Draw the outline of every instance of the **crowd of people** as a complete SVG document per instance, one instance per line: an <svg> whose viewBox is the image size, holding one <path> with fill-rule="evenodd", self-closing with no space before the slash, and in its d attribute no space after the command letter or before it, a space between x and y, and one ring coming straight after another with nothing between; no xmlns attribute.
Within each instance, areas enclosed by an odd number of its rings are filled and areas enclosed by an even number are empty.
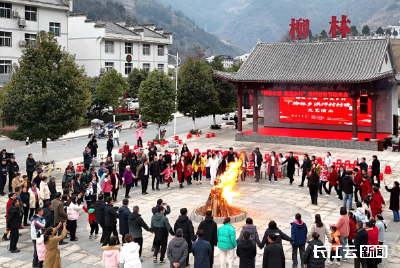
<svg viewBox="0 0 400 268"><path fill-rule="evenodd" d="M125 143L122 152L122 159L117 163L113 162L111 142L107 142L108 155L97 170L91 166L93 158L97 156L97 142L94 136L83 153L84 165L82 172L77 172L71 161L66 168L62 178L62 191L57 191L55 176L46 177L42 171L36 169L36 162L30 153L26 160L26 175L22 175L13 155L3 150L0 169L0 194L5 195L4 189L8 175L9 189L6 218L7 228L1 239L10 240L9 249L12 253L20 252L17 246L20 229L30 226L34 250L32 267L62 267L58 245L67 244L66 238L73 242L79 240L76 236L77 224L82 212L87 213L90 228L89 239L98 239L99 225L103 231L99 241L103 247L103 260L106 267L118 267L121 262L127 267L141 267L143 243L143 230L153 233L154 238L152 246L154 263L170 262L171 267L189 267L189 255L194 255L194 268L214 267L214 247L219 247L221 268L232 267L236 254L240 260L240 267L255 267L256 248L264 249L263 267L285 267L285 258L281 240L288 241L292 247L292 267L324 267L325 263L332 264L336 257L336 264L348 259L347 251L354 246L355 267L375 268L381 263L380 259L362 258L359 245L382 245L385 240L385 224L382 213L385 202L380 192L380 163L374 154L371 175L364 157L351 171L341 164L337 170L329 151L323 161L304 154L302 164L291 151L288 157L272 152L269 157L263 156L257 147L249 156L244 150L239 154L230 147L228 152L216 151L212 154L210 150L204 155L197 151L192 153L185 143L180 152L176 148L171 155L167 149L163 154L157 154L157 145L149 146L147 155L140 146L138 152ZM229 163L238 161L241 156L242 162L240 180L245 182L248 171L254 174L255 182L260 182L263 166L270 181L287 177L291 186L294 181L295 166L298 165L302 172L300 187L308 186L312 204L318 205L318 197L324 189L326 198L330 196L333 188L337 198L344 201L337 223L329 226L323 223L319 214L315 215L315 221L308 227L297 212L292 223L290 236L282 232L274 221L270 221L261 240L252 219L248 217L238 237L229 217L225 218L222 226L218 228L210 211L206 211L206 217L200 224L196 232L185 207L180 209L180 215L174 225L170 225L167 215L171 212L170 206L159 199L152 211L153 215L149 225L142 219L138 205L129 208L130 191L140 186L142 194L146 195L150 177L153 192L160 190L160 184L166 184L170 190L176 178L180 189L193 184L202 184L203 174L212 186L217 177L228 169ZM390 208L395 222L399 221L399 184L396 180L390 188L384 180L385 189L390 193ZM125 188L121 207L114 206L119 190ZM316 245L322 247L322 251L314 252ZM168 243L169 234L175 237ZM357 205L353 209L353 196ZM139 146L142 140L137 138Z"/></svg>

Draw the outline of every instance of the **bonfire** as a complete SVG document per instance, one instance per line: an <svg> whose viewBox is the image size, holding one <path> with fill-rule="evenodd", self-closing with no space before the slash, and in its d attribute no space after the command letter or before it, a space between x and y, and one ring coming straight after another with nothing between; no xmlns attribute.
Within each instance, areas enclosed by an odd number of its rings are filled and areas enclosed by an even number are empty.
<svg viewBox="0 0 400 268"><path fill-rule="evenodd" d="M233 206L231 206L233 198L241 196L241 193L237 191L236 186L237 181L242 172L243 156L243 152L237 162L230 162L226 171L216 179L216 183L212 188L209 195L206 205L198 209L197 213L205 216L206 211L212 211L213 217L228 217L238 215L243 211L241 209Z"/></svg>

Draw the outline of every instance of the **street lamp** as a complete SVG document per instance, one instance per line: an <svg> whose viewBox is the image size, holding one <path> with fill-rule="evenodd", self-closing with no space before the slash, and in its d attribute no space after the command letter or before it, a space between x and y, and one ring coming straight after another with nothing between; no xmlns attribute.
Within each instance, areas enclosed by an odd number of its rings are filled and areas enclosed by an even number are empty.
<svg viewBox="0 0 400 268"><path fill-rule="evenodd" d="M174 58L175 58L176 62L175 72L176 72L176 85L175 91L176 89L175 96L175 105L174 122L174 132L173 136L175 137L176 133L176 124L177 120L176 116L177 112L177 96L178 84L177 80L178 76L178 67L181 62L181 60L178 56L178 52L176 55L176 56L166 53L165 54L170 56Z"/></svg>

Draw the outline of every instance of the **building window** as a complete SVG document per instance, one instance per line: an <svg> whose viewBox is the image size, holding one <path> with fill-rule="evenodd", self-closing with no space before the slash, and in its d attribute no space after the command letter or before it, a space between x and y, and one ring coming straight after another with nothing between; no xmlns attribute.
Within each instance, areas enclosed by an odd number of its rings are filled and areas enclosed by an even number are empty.
<svg viewBox="0 0 400 268"><path fill-rule="evenodd" d="M112 41L105 41L105 53L114 53L114 42Z"/></svg>
<svg viewBox="0 0 400 268"><path fill-rule="evenodd" d="M164 64L158 64L158 71L160 72L164 72Z"/></svg>
<svg viewBox="0 0 400 268"><path fill-rule="evenodd" d="M53 32L55 36L60 36L60 23L50 22L49 25L49 32Z"/></svg>
<svg viewBox="0 0 400 268"><path fill-rule="evenodd" d="M133 64L131 63L125 63L125 74L127 75L131 72L133 68Z"/></svg>
<svg viewBox="0 0 400 268"><path fill-rule="evenodd" d="M144 63L143 65L143 69L147 71L150 71L150 64L148 63Z"/></svg>
<svg viewBox="0 0 400 268"><path fill-rule="evenodd" d="M158 45L158 56L164 56L164 46L162 45Z"/></svg>
<svg viewBox="0 0 400 268"><path fill-rule="evenodd" d="M11 71L11 67L12 61L10 60L0 60L0 74L7 74Z"/></svg>
<svg viewBox="0 0 400 268"><path fill-rule="evenodd" d="M125 43L125 54L132 54L133 48L133 44L131 43Z"/></svg>
<svg viewBox="0 0 400 268"><path fill-rule="evenodd" d="M25 6L25 20L33 21L37 21L37 7Z"/></svg>
<svg viewBox="0 0 400 268"><path fill-rule="evenodd" d="M36 45L36 35L34 34L25 34L25 38L27 46L28 45Z"/></svg>
<svg viewBox="0 0 400 268"><path fill-rule="evenodd" d="M12 4L8 3L6 3L0 2L0 18L11 18L12 8Z"/></svg>
<svg viewBox="0 0 400 268"><path fill-rule="evenodd" d="M12 37L12 33L10 32L6 32L0 31L0 47L11 47L12 45L11 39Z"/></svg>
<svg viewBox="0 0 400 268"><path fill-rule="evenodd" d="M143 55L150 55L150 44L143 44Z"/></svg>
<svg viewBox="0 0 400 268"><path fill-rule="evenodd" d="M114 62L105 62L105 70L106 72L111 71L114 67Z"/></svg>

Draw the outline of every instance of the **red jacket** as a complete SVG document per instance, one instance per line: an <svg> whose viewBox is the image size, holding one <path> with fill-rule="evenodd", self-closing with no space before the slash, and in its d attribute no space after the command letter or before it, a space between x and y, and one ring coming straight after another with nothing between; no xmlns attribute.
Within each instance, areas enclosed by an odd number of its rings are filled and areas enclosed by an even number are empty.
<svg viewBox="0 0 400 268"><path fill-rule="evenodd" d="M358 172L356 176L354 178L354 182L357 184L361 184L362 182L362 176L360 172ZM361 188L361 186L357 186L354 188Z"/></svg>
<svg viewBox="0 0 400 268"><path fill-rule="evenodd" d="M374 230L372 228L371 230L367 230L368 234L368 245L379 245L378 237L377 236Z"/></svg>
<svg viewBox="0 0 400 268"><path fill-rule="evenodd" d="M369 179L368 179L364 181L361 188L361 196L363 200L370 192L371 194L371 187Z"/></svg>
<svg viewBox="0 0 400 268"><path fill-rule="evenodd" d="M385 204L385 202L379 191L377 193L373 193L372 196L372 200L370 203L371 213L373 218L374 218L376 214L382 213L382 204Z"/></svg>
<svg viewBox="0 0 400 268"><path fill-rule="evenodd" d="M96 220L95 212L93 211L92 213L88 213L89 217L88 215L89 224L91 222L95 222Z"/></svg>
<svg viewBox="0 0 400 268"><path fill-rule="evenodd" d="M183 161L183 165L182 166L182 161L179 161L176 166L175 168L177 172L178 181L181 183L186 179L186 175L184 173L185 178L182 178L182 172L185 172L187 168L187 165L185 161Z"/></svg>
<svg viewBox="0 0 400 268"><path fill-rule="evenodd" d="M355 238L356 224L353 219L349 219L349 225L350 229L349 233L348 240L353 240Z"/></svg>
<svg viewBox="0 0 400 268"><path fill-rule="evenodd" d="M275 157L274 171L274 175L277 176L278 168L278 167L280 164L279 156L277 154ZM266 162L268 167L267 168L267 174L269 177L270 169L270 168L272 164L272 160L273 154Z"/></svg>
<svg viewBox="0 0 400 268"><path fill-rule="evenodd" d="M330 172L329 179L329 184L330 186L334 186L338 185L338 174L336 170L334 170L331 174Z"/></svg>
<svg viewBox="0 0 400 268"><path fill-rule="evenodd" d="M8 201L7 200L6 209L6 214L5 216L7 219L8 213L9 208L12 206L12 200L10 197Z"/></svg>

